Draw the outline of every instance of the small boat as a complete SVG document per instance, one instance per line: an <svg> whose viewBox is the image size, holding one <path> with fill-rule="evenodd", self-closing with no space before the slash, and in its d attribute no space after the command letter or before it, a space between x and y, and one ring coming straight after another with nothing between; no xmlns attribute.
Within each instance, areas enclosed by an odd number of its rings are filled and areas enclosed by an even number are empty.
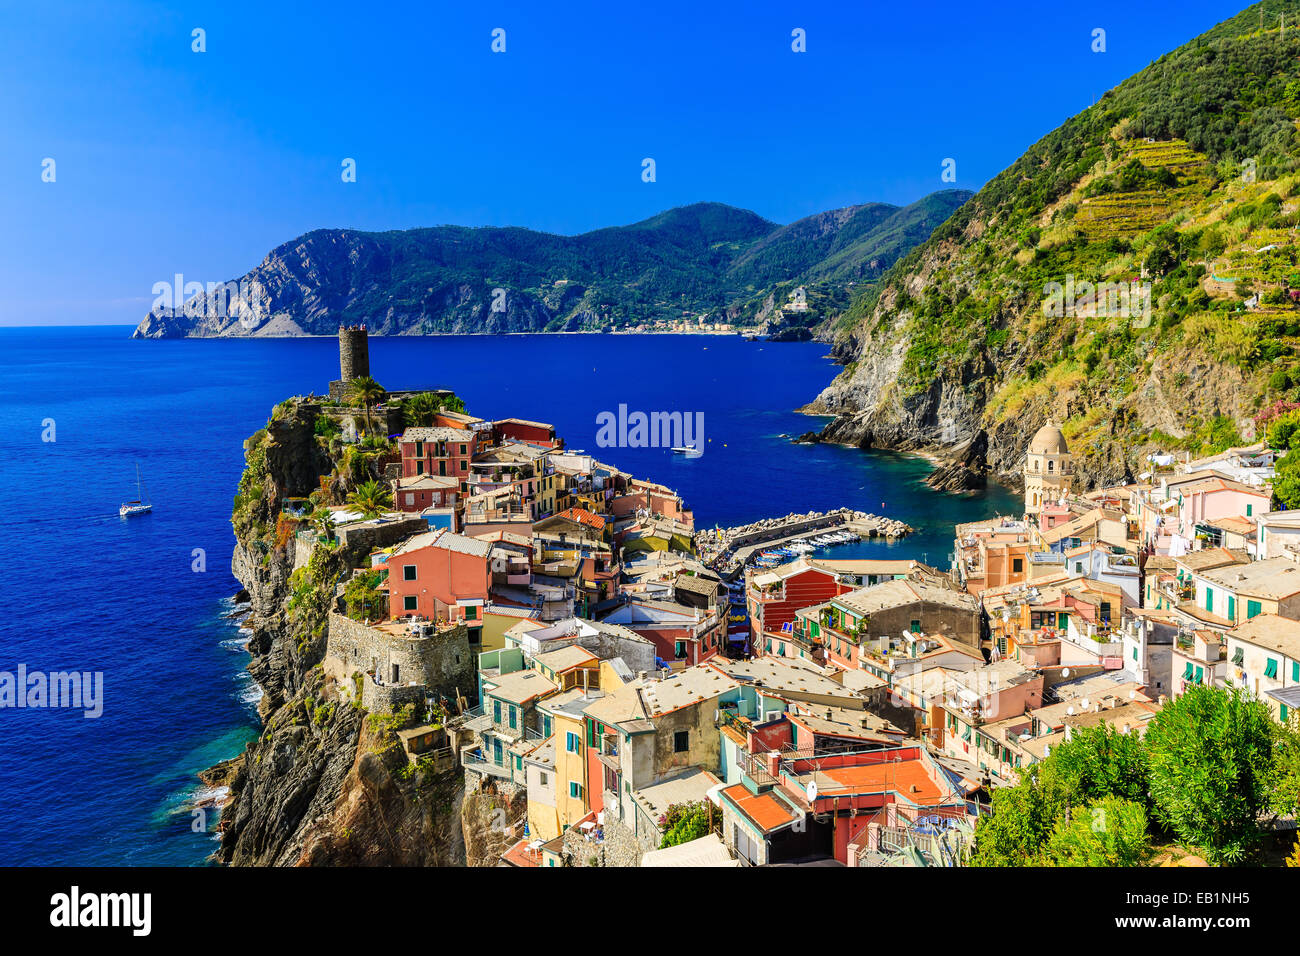
<svg viewBox="0 0 1300 956"><path fill-rule="evenodd" d="M695 446L675 446L670 450L675 454L679 454L689 458L699 458L702 454L702 450Z"/></svg>
<svg viewBox="0 0 1300 956"><path fill-rule="evenodd" d="M143 489L138 462L137 464L137 499L123 503L119 508L119 516L124 517L151 512L152 506Z"/></svg>

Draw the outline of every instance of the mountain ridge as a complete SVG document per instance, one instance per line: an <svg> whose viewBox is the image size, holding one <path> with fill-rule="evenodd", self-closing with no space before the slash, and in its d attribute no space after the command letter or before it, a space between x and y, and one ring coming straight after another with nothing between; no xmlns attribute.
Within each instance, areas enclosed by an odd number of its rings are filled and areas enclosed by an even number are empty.
<svg viewBox="0 0 1300 956"><path fill-rule="evenodd" d="M639 222L567 236L515 227L440 226L379 232L324 228L310 231L273 248L258 266L221 289L216 283L175 310L163 295L133 333L136 338L330 334L342 323L364 322L375 334L411 334L606 330L705 315L718 322L767 321L782 314L777 302L806 280L814 302L832 304L802 311L794 320L809 326L847 305L853 283L873 280L971 194L947 189L904 207L874 202L822 213L781 226L745 209L707 201L667 210ZM823 253L838 256L835 270L817 271Z"/></svg>

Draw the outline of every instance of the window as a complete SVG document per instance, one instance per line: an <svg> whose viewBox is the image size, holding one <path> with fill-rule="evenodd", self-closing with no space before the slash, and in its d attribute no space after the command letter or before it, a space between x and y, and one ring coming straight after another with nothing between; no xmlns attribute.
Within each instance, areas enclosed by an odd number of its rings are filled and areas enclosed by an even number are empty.
<svg viewBox="0 0 1300 956"><path fill-rule="evenodd" d="M468 606L464 608L464 619L473 621L478 620L478 612L479 610L478 606Z"/></svg>
<svg viewBox="0 0 1300 956"><path fill-rule="evenodd" d="M1109 602L1101 602L1099 612L1101 621L1104 623L1109 623L1111 616L1111 606Z"/></svg>
<svg viewBox="0 0 1300 956"><path fill-rule="evenodd" d="M921 633L921 621L918 619L912 619L910 622L910 633L917 634Z"/></svg>
<svg viewBox="0 0 1300 956"><path fill-rule="evenodd" d="M686 641L675 641L675 657L678 659L683 659L686 655Z"/></svg>
<svg viewBox="0 0 1300 956"><path fill-rule="evenodd" d="M550 715L543 714L541 719L542 725L543 738L549 738L552 734L552 723Z"/></svg>
<svg viewBox="0 0 1300 956"><path fill-rule="evenodd" d="M546 772L539 772L539 781L541 786L548 786L548 776Z"/></svg>
<svg viewBox="0 0 1300 956"><path fill-rule="evenodd" d="M580 745L580 739L577 734L570 732L566 732L566 752L579 753Z"/></svg>
<svg viewBox="0 0 1300 956"><path fill-rule="evenodd" d="M1247 620L1262 613L1262 607L1261 602L1247 599Z"/></svg>
<svg viewBox="0 0 1300 956"><path fill-rule="evenodd" d="M515 705L511 704L509 708L509 726L512 730L517 728L517 709Z"/></svg>
<svg viewBox="0 0 1300 956"><path fill-rule="evenodd" d="M1292 681L1300 684L1300 662L1296 662L1292 661Z"/></svg>
<svg viewBox="0 0 1300 956"><path fill-rule="evenodd" d="M1251 517L1252 515L1253 505L1247 503L1246 508L1246 517Z"/></svg>
<svg viewBox="0 0 1300 956"><path fill-rule="evenodd" d="M1264 675L1267 678L1274 679L1277 677L1278 669L1278 660L1270 658L1267 660Z"/></svg>
<svg viewBox="0 0 1300 956"><path fill-rule="evenodd" d="M416 464L416 475L423 475L424 471L425 463L422 461L418 461Z"/></svg>
<svg viewBox="0 0 1300 956"><path fill-rule="evenodd" d="M1205 593L1205 610L1208 612L1213 612L1213 589L1207 586Z"/></svg>
<svg viewBox="0 0 1300 956"><path fill-rule="evenodd" d="M1204 670L1200 665L1195 668L1195 682L1199 684L1203 683L1203 678Z"/></svg>
<svg viewBox="0 0 1300 956"><path fill-rule="evenodd" d="M689 751L689 731L684 730L675 732L674 737L674 753L683 753Z"/></svg>
<svg viewBox="0 0 1300 956"><path fill-rule="evenodd" d="M403 565L403 580L408 581L413 581L417 580L417 565Z"/></svg>
<svg viewBox="0 0 1300 956"><path fill-rule="evenodd" d="M459 454L463 455L467 454L467 446L464 442L459 445Z"/></svg>
<svg viewBox="0 0 1300 956"><path fill-rule="evenodd" d="M569 781L569 796L574 799L581 799L583 795L583 788L581 784L575 781Z"/></svg>
<svg viewBox="0 0 1300 956"><path fill-rule="evenodd" d="M413 612L418 610L418 598L414 595L407 595L403 597L403 610Z"/></svg>
<svg viewBox="0 0 1300 956"><path fill-rule="evenodd" d="M502 711L501 708L501 702L498 700L493 700L493 715L494 723L500 723Z"/></svg>
<svg viewBox="0 0 1300 956"><path fill-rule="evenodd" d="M409 492L405 494L405 502L407 506L413 506L415 502L415 497L414 493Z"/></svg>
<svg viewBox="0 0 1300 956"><path fill-rule="evenodd" d="M1013 558L1013 568L1012 566L1013 573L1020 573L1023 569L1023 558Z"/></svg>
<svg viewBox="0 0 1300 956"><path fill-rule="evenodd" d="M1083 574L1083 565L1081 561L1076 561L1075 566L1075 573L1079 574Z"/></svg>

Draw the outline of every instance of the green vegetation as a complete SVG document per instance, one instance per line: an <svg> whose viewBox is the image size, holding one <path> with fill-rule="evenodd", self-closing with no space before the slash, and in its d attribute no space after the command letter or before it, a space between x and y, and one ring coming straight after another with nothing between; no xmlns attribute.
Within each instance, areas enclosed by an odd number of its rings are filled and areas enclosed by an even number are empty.
<svg viewBox="0 0 1300 956"><path fill-rule="evenodd" d="M375 480L370 479L357 486L348 497L348 503L357 509L367 518L379 517L385 509L392 506L392 495L390 489L385 485Z"/></svg>
<svg viewBox="0 0 1300 956"><path fill-rule="evenodd" d="M1300 30L1278 31L1277 14L1297 7L1269 1L1260 33L1258 5L1161 58L1044 137L889 270L876 286L858 295L836 324L844 357L905 345L897 399L921 401L937 379L964 385L991 430L1027 406L1069 405L1080 410L1066 426L1067 437L1099 452L1117 442L1139 446L1149 442L1140 418L1153 377L1165 391L1163 403L1179 417L1180 445L1199 454L1232 443L1240 422L1271 395L1300 399L1300 314L1286 290L1300 287L1300 245L1294 234L1300 190ZM1144 307L1127 307L1092 290L1100 282L1128 289L1150 283ZM1062 315L1045 310L1051 283L1086 288ZM1246 381L1231 401L1192 390L1234 376Z"/></svg>
<svg viewBox="0 0 1300 956"><path fill-rule="evenodd" d="M1152 720L1145 741L1150 761L1150 789L1155 816L1186 842L1204 849L1212 861L1237 863L1245 859L1260 841L1259 817L1270 804L1271 787L1275 776L1274 746L1280 734L1266 706L1238 689L1227 691L1197 686L1170 703Z"/></svg>
<svg viewBox="0 0 1300 956"><path fill-rule="evenodd" d="M466 410L463 401L455 395L442 395L431 392L423 392L403 399L401 405L405 426L431 426L436 413L444 410L463 414Z"/></svg>
<svg viewBox="0 0 1300 956"><path fill-rule="evenodd" d="M576 236L562 236L518 228L470 228L453 226L382 232L324 229L307 233L272 251L269 256L307 260L325 283L346 271L353 292L340 304L316 317L299 317L306 332L332 335L340 323L364 322L376 334L454 332L593 331L710 315L721 321L728 312L748 322L775 289L781 302L796 285L807 285L814 308L799 318L808 322L844 308L853 289L870 286L901 255L926 238L970 193L947 189L903 208L885 204L869 204L824 213L782 227L749 211L717 203L699 203L670 210L635 224L601 229ZM296 302L271 301L271 310L293 310Z"/></svg>
<svg viewBox="0 0 1300 956"><path fill-rule="evenodd" d="M707 800L697 802L671 805L666 813L664 822L661 827L664 834L659 848L666 848L689 842L704 836L721 825L721 811Z"/></svg>
<svg viewBox="0 0 1300 956"><path fill-rule="evenodd" d="M385 593L379 590L379 586L386 577L386 573L379 569L358 571L346 584L344 596L348 616L356 620L373 620L382 616L387 606L387 598Z"/></svg>
<svg viewBox="0 0 1300 956"><path fill-rule="evenodd" d="M386 392L376 380L369 376L364 376L353 379L348 386L348 396L353 405L365 408L366 434L371 434L373 430L371 409L382 402L386 396Z"/></svg>
<svg viewBox="0 0 1300 956"><path fill-rule="evenodd" d="M1076 731L1071 740L1054 747L1046 759L1026 770L1017 784L994 790L991 816L981 819L970 864L978 866L1058 865L1137 866L1150 861L1154 842L1177 841L1217 863L1246 863L1256 858L1269 814L1291 814L1300 803L1300 723L1294 718L1284 727L1272 720L1267 707L1240 691L1197 686L1165 706L1149 723L1144 737L1101 726Z"/></svg>

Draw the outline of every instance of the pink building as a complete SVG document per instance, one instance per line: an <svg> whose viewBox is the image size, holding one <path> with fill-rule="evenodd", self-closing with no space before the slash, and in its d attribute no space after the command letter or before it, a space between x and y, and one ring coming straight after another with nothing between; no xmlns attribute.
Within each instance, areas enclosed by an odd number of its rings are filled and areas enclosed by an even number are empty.
<svg viewBox="0 0 1300 956"><path fill-rule="evenodd" d="M1211 477L1178 488L1178 516L1177 533L1187 549L1194 549L1198 533L1204 537L1212 533L1210 529L1199 528L1200 522L1237 516L1249 518L1268 512L1270 503L1270 494L1262 489L1220 477Z"/></svg>

